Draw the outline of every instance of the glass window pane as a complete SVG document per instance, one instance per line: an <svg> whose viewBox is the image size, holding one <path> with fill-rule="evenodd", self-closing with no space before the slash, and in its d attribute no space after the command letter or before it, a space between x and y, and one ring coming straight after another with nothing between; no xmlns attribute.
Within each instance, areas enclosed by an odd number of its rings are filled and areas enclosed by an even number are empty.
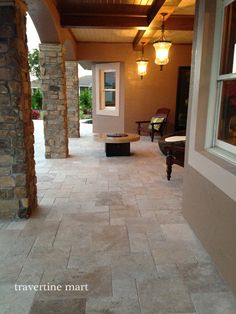
<svg viewBox="0 0 236 314"><path fill-rule="evenodd" d="M111 71L113 72L104 72L104 89L114 89L116 88L115 75L115 71Z"/></svg>
<svg viewBox="0 0 236 314"><path fill-rule="evenodd" d="M105 106L108 107L115 107L115 91L105 91Z"/></svg>
<svg viewBox="0 0 236 314"><path fill-rule="evenodd" d="M222 39L221 63L220 70L220 74L225 74L236 73L236 51L235 47L236 41L236 0L232 2L232 3L225 7L224 14L223 34Z"/></svg>
<svg viewBox="0 0 236 314"><path fill-rule="evenodd" d="M226 80L222 82L222 87L221 104L219 121L218 138L219 139L228 143L236 146L236 80Z"/></svg>

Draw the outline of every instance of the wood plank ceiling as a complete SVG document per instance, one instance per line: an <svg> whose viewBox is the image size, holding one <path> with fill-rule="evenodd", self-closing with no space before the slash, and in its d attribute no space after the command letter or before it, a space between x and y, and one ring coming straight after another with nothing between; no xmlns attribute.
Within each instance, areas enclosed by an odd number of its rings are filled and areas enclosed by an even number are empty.
<svg viewBox="0 0 236 314"><path fill-rule="evenodd" d="M176 43L191 43L193 30L195 0L102 0L55 0L60 16L61 26L70 29L77 42L104 42L133 43L134 50L138 48L142 42L146 44L150 41L153 41L160 36L160 29L162 18L160 13L164 12L167 13L165 25L166 33L166 37Z"/></svg>

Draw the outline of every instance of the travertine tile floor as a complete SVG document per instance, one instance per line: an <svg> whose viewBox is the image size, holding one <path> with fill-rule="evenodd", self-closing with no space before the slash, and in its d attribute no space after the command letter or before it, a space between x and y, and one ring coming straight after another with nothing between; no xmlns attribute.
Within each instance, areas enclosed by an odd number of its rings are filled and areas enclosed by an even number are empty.
<svg viewBox="0 0 236 314"><path fill-rule="evenodd" d="M131 145L133 156L105 158L104 145L93 141L93 137L84 132L81 139L70 139L70 158L62 160L45 160L43 156L42 125L37 122L36 144L39 208L31 219L8 222L0 221L0 313L13 314L63 313L110 314L223 314L236 314L236 300L217 272L210 258L194 235L181 213L182 187L183 168L175 166L171 182L166 181L165 170L165 159L158 151L157 144L145 138ZM62 287L57 291L45 291L47 287ZM65 287L69 284L76 289L81 291L68 291ZM35 291L38 284L43 285L41 291Z"/></svg>

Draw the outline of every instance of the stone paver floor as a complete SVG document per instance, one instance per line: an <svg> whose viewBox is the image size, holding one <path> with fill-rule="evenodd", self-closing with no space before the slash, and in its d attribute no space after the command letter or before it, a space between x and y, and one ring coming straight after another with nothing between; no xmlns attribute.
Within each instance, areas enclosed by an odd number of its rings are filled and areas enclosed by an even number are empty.
<svg viewBox="0 0 236 314"><path fill-rule="evenodd" d="M110 314L197 314L236 314L236 301L229 289L217 272L210 258L197 239L181 214L183 168L175 166L171 181L166 181L165 168L165 158L158 152L157 142L151 143L149 137L131 144L132 156L105 158L104 144L93 141L93 137L83 128L81 139L70 139L70 158L58 160L45 160L43 156L42 125L37 121L36 148L39 208L29 220L7 221L0 221L0 313L13 314L63 313Z"/></svg>

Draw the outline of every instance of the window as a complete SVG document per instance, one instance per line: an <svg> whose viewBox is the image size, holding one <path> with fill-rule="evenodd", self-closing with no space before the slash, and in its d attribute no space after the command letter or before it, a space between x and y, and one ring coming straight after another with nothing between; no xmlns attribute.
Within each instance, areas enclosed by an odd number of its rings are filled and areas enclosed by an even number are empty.
<svg viewBox="0 0 236 314"><path fill-rule="evenodd" d="M223 193L234 200L236 200L236 179L235 172L236 154L231 150L236 147L221 140L221 143L228 145L229 149L223 149L216 145L216 138L218 138L218 120L220 112L221 100L220 95L218 95L220 70L221 50L221 36L224 14L224 2L220 0L215 1L208 0L204 1L198 1L196 9L196 26L194 34L193 53L189 100L190 100L189 113L188 144L187 165L194 169L198 174L204 178L206 182L210 182ZM214 36L211 35L214 31Z"/></svg>
<svg viewBox="0 0 236 314"><path fill-rule="evenodd" d="M213 68L218 69L213 73L212 77L216 77L216 80L211 87L211 93L215 93L215 108L214 131L212 144L213 148L219 148L227 152L225 156L227 157L228 152L233 155L236 154L236 48L236 0L232 1L222 1L218 1L218 18L216 19L216 37L214 49L218 55L213 64Z"/></svg>
<svg viewBox="0 0 236 314"><path fill-rule="evenodd" d="M119 63L108 63L106 64L97 64L96 67L96 113L102 115L109 115L118 116L119 114Z"/></svg>

